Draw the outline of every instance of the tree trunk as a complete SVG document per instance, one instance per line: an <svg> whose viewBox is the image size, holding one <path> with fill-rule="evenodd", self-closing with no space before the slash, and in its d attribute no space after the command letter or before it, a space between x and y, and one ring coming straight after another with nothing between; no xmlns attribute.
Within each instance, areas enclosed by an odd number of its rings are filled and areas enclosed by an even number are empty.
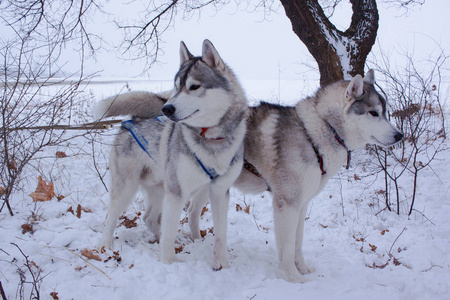
<svg viewBox="0 0 450 300"><path fill-rule="evenodd" d="M344 32L338 30L329 20L317 0L280 0L285 9L286 15L290 19L294 33L298 36L308 49L318 63L320 75L320 84L324 85L338 80L349 79L357 74L364 75L364 66L366 58L372 47L375 42L378 26L379 16L375 0L350 0L353 12L350 27Z"/></svg>

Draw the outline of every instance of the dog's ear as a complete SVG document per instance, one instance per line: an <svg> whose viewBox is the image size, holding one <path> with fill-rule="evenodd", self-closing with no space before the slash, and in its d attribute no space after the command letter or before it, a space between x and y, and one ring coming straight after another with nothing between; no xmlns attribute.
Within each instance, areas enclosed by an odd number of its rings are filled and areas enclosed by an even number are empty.
<svg viewBox="0 0 450 300"><path fill-rule="evenodd" d="M364 82L373 86L375 82L375 78L374 71L373 69L369 69L364 78Z"/></svg>
<svg viewBox="0 0 450 300"><path fill-rule="evenodd" d="M202 59L206 64L212 68L224 69L225 65L214 46L213 45L210 41L206 39L203 43L202 52Z"/></svg>
<svg viewBox="0 0 450 300"><path fill-rule="evenodd" d="M345 96L346 100L350 101L355 98L361 97L364 91L363 88L363 80L362 76L358 74L354 77L353 78L347 87L346 91L345 92Z"/></svg>
<svg viewBox="0 0 450 300"><path fill-rule="evenodd" d="M185 44L182 40L180 43L180 65L181 65L185 62L193 58L193 55L190 53Z"/></svg>

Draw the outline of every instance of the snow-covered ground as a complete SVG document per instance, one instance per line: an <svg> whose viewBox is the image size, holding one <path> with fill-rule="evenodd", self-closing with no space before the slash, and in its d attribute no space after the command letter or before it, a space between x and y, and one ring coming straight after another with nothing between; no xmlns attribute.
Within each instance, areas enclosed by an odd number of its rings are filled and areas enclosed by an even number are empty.
<svg viewBox="0 0 450 300"><path fill-rule="evenodd" d="M98 253L85 250L95 250L100 239L109 201L102 179L108 184L108 153L116 128L88 138L79 138L64 146L49 149L40 155L42 159L24 172L22 189L14 194L11 202L15 216L11 217L5 208L0 215L0 281L8 299L30 298L34 280L26 264L26 255L29 267L37 279L40 299L154 299L418 299L450 299L450 185L448 151L441 153L431 166L420 174L416 211L409 217L384 210L383 198L376 193L383 184L381 177L368 176L364 169L370 158L364 150L354 152L352 167L348 170L343 169L310 204L307 216L304 249L305 260L316 269L302 285L284 281L278 268L273 228L271 197L269 193L255 196L245 195L233 189L229 208L228 239L228 254L230 268L215 272L211 269L213 234L208 230L213 227L210 206L202 217L201 228L207 230L204 240L191 242L188 225L181 221L178 241L181 251L179 255L182 262L169 265L161 263L159 245L149 242L152 238L141 218L143 203L141 195L132 204L125 215L130 222L128 228L123 225L116 229L115 252ZM242 80L250 99L264 98L293 100L306 91L297 91L295 87L302 86L302 82L282 82L264 83L264 96L257 84ZM128 87L121 83L99 84L86 88L96 101L123 91L146 89L156 91L171 88L172 81L147 83L129 82ZM53 180L56 196L64 196L44 202L33 202L29 194L35 190L39 174L47 181ZM85 119L90 122L92 103L84 103ZM23 224L32 225L32 231L23 233ZM56 158L56 151L63 151L68 157Z"/></svg>

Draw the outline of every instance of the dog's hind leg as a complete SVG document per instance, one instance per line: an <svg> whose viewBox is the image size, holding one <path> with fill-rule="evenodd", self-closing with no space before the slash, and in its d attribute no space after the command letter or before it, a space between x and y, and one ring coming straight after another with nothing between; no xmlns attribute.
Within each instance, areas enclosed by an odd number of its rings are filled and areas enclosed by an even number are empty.
<svg viewBox="0 0 450 300"><path fill-rule="evenodd" d="M200 221L201 213L209 198L209 190L206 186L205 188L201 188L195 192L191 199L191 202L188 211L188 220L191 233L192 240L201 239L199 223Z"/></svg>
<svg viewBox="0 0 450 300"><path fill-rule="evenodd" d="M300 211L300 217L298 221L296 240L295 251L295 264L297 268L302 274L306 274L314 272L314 268L310 267L305 263L302 250L303 240L304 226L306 213L307 211L308 203L304 204Z"/></svg>
<svg viewBox="0 0 450 300"><path fill-rule="evenodd" d="M213 266L214 270L218 270L228 267L227 252L227 218L228 214L229 194L229 189L224 190L223 187L217 186L211 186L210 191L210 200L213 218L214 226L215 242L213 252Z"/></svg>
<svg viewBox="0 0 450 300"><path fill-rule="evenodd" d="M155 237L155 241L159 241L160 236L161 232L161 227L162 209L164 194L164 187L163 183L161 183L151 186L142 183L141 186L144 191L146 195L145 200L145 208L144 221Z"/></svg>
<svg viewBox="0 0 450 300"><path fill-rule="evenodd" d="M100 243L100 247L104 246L110 249L113 249L113 234L119 217L127 208L136 194L138 189L138 174L132 170L126 173L128 176L120 176L121 174L111 168L112 177L110 191L110 204L106 220L102 239Z"/></svg>

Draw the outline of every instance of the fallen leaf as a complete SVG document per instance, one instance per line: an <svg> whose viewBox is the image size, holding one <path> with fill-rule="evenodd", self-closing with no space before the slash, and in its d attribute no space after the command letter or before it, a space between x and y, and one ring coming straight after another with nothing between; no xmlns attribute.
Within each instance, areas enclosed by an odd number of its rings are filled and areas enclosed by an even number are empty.
<svg viewBox="0 0 450 300"><path fill-rule="evenodd" d="M24 230L22 230L22 234L24 234L28 232L34 233L33 226L32 224L23 224L22 226L21 224L21 228Z"/></svg>
<svg viewBox="0 0 450 300"><path fill-rule="evenodd" d="M75 215L74 211L71 205L67 211L68 212L73 213L71 214Z"/></svg>
<svg viewBox="0 0 450 300"><path fill-rule="evenodd" d="M136 217L132 220L129 219L125 216L123 221L119 224L119 226L122 225L126 227L126 228L130 228L137 227L137 222L135 221L139 218L137 217Z"/></svg>
<svg viewBox="0 0 450 300"><path fill-rule="evenodd" d="M244 210L245 213L250 214L250 205L247 205Z"/></svg>
<svg viewBox="0 0 450 300"><path fill-rule="evenodd" d="M38 178L38 184L36 189L35 192L31 193L30 195L35 202L38 201L48 201L52 199L55 195L53 182L50 182L48 185L45 180L44 181L40 175Z"/></svg>
<svg viewBox="0 0 450 300"><path fill-rule="evenodd" d="M200 234L203 239L206 235L207 233L207 230L200 230Z"/></svg>
<svg viewBox="0 0 450 300"><path fill-rule="evenodd" d="M56 292L51 292L50 295L52 298L53 299L55 300L59 300L58 293Z"/></svg>
<svg viewBox="0 0 450 300"><path fill-rule="evenodd" d="M81 205L79 204L78 203L77 210L76 214L77 218L81 218Z"/></svg>
<svg viewBox="0 0 450 300"><path fill-rule="evenodd" d="M358 175L354 174L354 180L359 181L357 180L361 180L361 179Z"/></svg>
<svg viewBox="0 0 450 300"><path fill-rule="evenodd" d="M93 250L86 249L82 249L84 250L81 250L81 255L82 255L89 259L93 259L99 261L101 261L101 258L97 255L93 253Z"/></svg>
<svg viewBox="0 0 450 300"><path fill-rule="evenodd" d="M202 217L206 211L207 212L209 209L207 207L203 207L201 214Z"/></svg>
<svg viewBox="0 0 450 300"><path fill-rule="evenodd" d="M57 151L56 153L56 157L59 158L63 158L67 157L67 154L65 152L61 151Z"/></svg>
<svg viewBox="0 0 450 300"><path fill-rule="evenodd" d="M177 254L182 252L183 250L183 245L178 246L180 247L175 247L175 253Z"/></svg>
<svg viewBox="0 0 450 300"><path fill-rule="evenodd" d="M242 207L238 204L236 204L236 209L237 213L238 211L242 211Z"/></svg>

